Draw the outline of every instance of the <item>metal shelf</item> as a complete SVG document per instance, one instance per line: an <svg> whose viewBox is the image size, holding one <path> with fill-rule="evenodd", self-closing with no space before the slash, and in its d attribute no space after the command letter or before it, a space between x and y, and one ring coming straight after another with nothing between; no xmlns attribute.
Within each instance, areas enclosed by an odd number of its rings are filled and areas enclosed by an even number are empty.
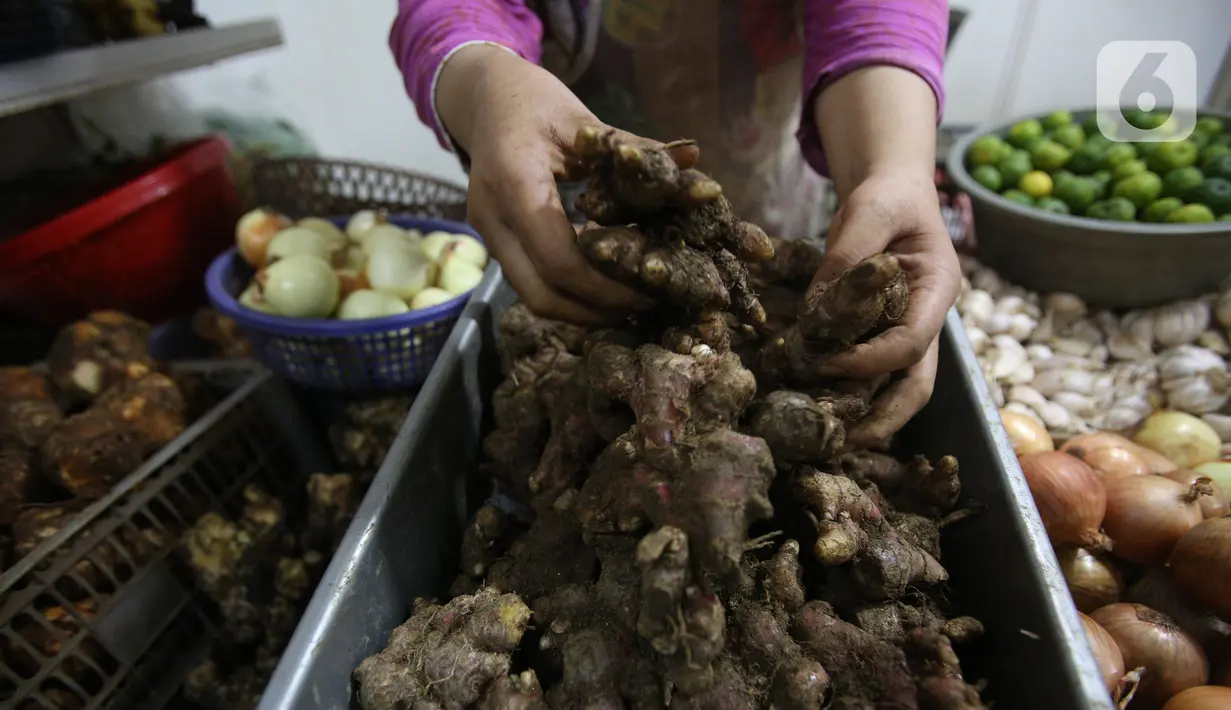
<svg viewBox="0 0 1231 710"><path fill-rule="evenodd" d="M281 45L284 39L277 20L264 19L245 23L211 28L194 29L171 34L67 51L44 57L0 66L0 116L15 114L118 86L146 81L165 75L202 66L227 58Z"/></svg>

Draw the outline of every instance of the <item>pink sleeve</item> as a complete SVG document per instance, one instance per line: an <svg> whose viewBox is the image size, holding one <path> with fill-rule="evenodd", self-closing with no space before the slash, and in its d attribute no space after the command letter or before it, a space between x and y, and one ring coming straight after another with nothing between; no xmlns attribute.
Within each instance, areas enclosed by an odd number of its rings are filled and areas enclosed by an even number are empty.
<svg viewBox="0 0 1231 710"><path fill-rule="evenodd" d="M390 47L403 77L406 90L415 105L420 120L435 131L440 144L452 152L455 146L440 121L435 104L435 89L441 68L454 52L468 44L485 43L503 47L534 63L540 61L542 30L541 20L520 0L399 0L398 12L389 36Z"/></svg>
<svg viewBox="0 0 1231 710"><path fill-rule="evenodd" d="M943 64L948 31L948 0L806 0L804 11L804 45L803 94L805 98L798 136L804 157L821 174L828 175L828 168L814 116L814 100L819 91L851 71L871 65L893 65L914 71L929 84L937 98L937 122L944 111Z"/></svg>

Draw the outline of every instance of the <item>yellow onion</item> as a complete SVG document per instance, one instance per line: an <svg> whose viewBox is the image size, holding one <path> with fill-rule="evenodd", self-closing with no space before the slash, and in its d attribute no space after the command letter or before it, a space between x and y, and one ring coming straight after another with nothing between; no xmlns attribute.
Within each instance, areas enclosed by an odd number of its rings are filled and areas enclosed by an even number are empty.
<svg viewBox="0 0 1231 710"><path fill-rule="evenodd" d="M1163 706L1163 710L1226 710L1231 709L1231 688L1213 685L1190 688L1181 692L1174 696Z"/></svg>
<svg viewBox="0 0 1231 710"><path fill-rule="evenodd" d="M1174 620L1177 625L1204 647L1222 638L1222 623L1212 616L1195 607L1192 601L1183 593L1167 568L1157 567L1150 570L1142 577L1126 592L1124 601L1142 604L1163 613Z"/></svg>
<svg viewBox="0 0 1231 710"><path fill-rule="evenodd" d="M1172 461L1162 454L1145 446L1138 445L1136 454L1145 462L1149 470L1148 472L1154 474L1164 474L1177 470L1179 467Z"/></svg>
<svg viewBox="0 0 1231 710"><path fill-rule="evenodd" d="M1123 580L1119 571L1111 561L1080 547L1063 547L1056 550L1058 561L1075 604L1079 611L1087 613L1106 605L1119 601L1123 586Z"/></svg>
<svg viewBox="0 0 1231 710"><path fill-rule="evenodd" d="M1108 632L1089 616L1079 612L1079 617L1108 693L1114 693L1125 673L1124 661L1122 653Z"/></svg>
<svg viewBox="0 0 1231 710"><path fill-rule="evenodd" d="M1231 516L1205 520L1194 526L1177 542L1172 550L1168 563L1173 578L1182 592L1200 607L1213 613L1225 620L1231 620Z"/></svg>
<svg viewBox="0 0 1231 710"><path fill-rule="evenodd" d="M1204 518L1213 518L1227 515L1231 510L1226 492L1223 486L1216 481L1200 472L1182 469L1163 474L1167 478L1188 486L1203 481L1210 491L1209 495L1204 495L1199 498L1198 502Z"/></svg>
<svg viewBox="0 0 1231 710"><path fill-rule="evenodd" d="M280 314L293 317L322 318L329 316L337 306L339 295L339 283L333 268L323 260L308 254L297 254L280 259L266 268L262 273L260 282L265 300Z"/></svg>
<svg viewBox="0 0 1231 710"><path fill-rule="evenodd" d="M1200 645L1176 625L1174 620L1162 613L1140 604L1116 603L1099 609L1089 615L1112 637L1123 656L1125 668L1145 668L1133 702L1137 707L1159 707L1174 695L1189 688L1204 685L1208 678L1208 660Z"/></svg>
<svg viewBox="0 0 1231 710"><path fill-rule="evenodd" d="M449 301L456 297L452 294L438 287L428 287L419 292L410 302L410 306L411 310L420 310L436 306Z"/></svg>
<svg viewBox="0 0 1231 710"><path fill-rule="evenodd" d="M1210 494L1209 479L1199 478L1193 485L1186 485L1158 475L1144 475L1106 480L1106 509L1103 525L1104 531L1113 542L1112 553L1118 558L1145 565L1163 564L1177 541L1204 519L1199 499Z"/></svg>
<svg viewBox="0 0 1231 710"><path fill-rule="evenodd" d="M266 262L266 254L270 242L278 233L292 225L291 220L271 209L262 207L255 209L243 215L236 224L236 241L238 252L246 263L255 268L261 268Z"/></svg>
<svg viewBox="0 0 1231 710"><path fill-rule="evenodd" d="M337 252L346 248L348 243L345 233L329 220L317 217L308 217L298 221L295 226L316 232L323 238L329 246L331 251Z"/></svg>
<svg viewBox="0 0 1231 710"><path fill-rule="evenodd" d="M1162 454L1179 468L1192 468L1219 458L1221 443L1217 434L1208 424L1199 418L1183 412L1167 410L1153 412L1144 421L1132 439L1137 443Z"/></svg>
<svg viewBox="0 0 1231 710"><path fill-rule="evenodd" d="M1055 446L1052 437L1041 423L1029 416L1011 410L1001 409L999 413L1004 428L1017 456L1054 450Z"/></svg>
<svg viewBox="0 0 1231 710"><path fill-rule="evenodd" d="M1196 473L1210 478L1222 488L1225 493L1231 496L1231 460L1220 460L1205 463L1198 466L1193 469Z"/></svg>
<svg viewBox="0 0 1231 710"><path fill-rule="evenodd" d="M1098 432L1072 437L1061 446L1060 450L1080 458L1106 478L1113 478L1145 474L1149 472L1149 467L1139 454L1141 447L1125 437L1109 432Z"/></svg>
<svg viewBox="0 0 1231 710"><path fill-rule="evenodd" d="M1060 451L1046 451L1019 457L1020 464L1038 511L1050 538L1055 545L1075 545L1087 547L1105 547L1106 540L1100 529L1106 509L1106 489L1103 479L1081 460Z"/></svg>

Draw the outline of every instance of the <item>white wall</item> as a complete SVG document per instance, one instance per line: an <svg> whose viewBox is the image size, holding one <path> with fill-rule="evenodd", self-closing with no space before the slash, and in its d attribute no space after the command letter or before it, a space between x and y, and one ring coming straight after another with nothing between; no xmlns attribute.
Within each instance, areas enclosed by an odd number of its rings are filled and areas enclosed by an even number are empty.
<svg viewBox="0 0 1231 710"><path fill-rule="evenodd" d="M281 22L287 42L281 49L232 60L159 82L160 104L220 108L289 118L312 139L323 155L386 163L461 182L465 179L453 156L441 149L414 113L386 43L397 2L390 0L198 0L198 10L217 24L273 15ZM953 42L946 71L948 90L947 124L968 124L1057 107L1093 104L1094 60L1102 44L1115 39L1179 39L1191 44L1204 71L1199 78L1202 97L1207 92L1231 37L1231 0L950 0L972 13ZM96 102L128 105L128 99L102 96Z"/></svg>

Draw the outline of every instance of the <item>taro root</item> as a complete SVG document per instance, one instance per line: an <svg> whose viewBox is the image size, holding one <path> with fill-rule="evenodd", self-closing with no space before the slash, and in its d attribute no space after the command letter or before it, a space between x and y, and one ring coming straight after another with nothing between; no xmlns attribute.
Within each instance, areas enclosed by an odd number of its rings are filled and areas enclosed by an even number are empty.
<svg viewBox="0 0 1231 710"><path fill-rule="evenodd" d="M11 525L17 517L20 508L28 501L35 482L32 468L33 460L32 455L27 450L10 446L0 445L0 525Z"/></svg>
<svg viewBox="0 0 1231 710"><path fill-rule="evenodd" d="M972 514L959 508L961 469L953 456L907 460L851 448L846 431L883 415L872 403L884 383L825 377L824 361L893 327L904 315L910 294L902 263L883 253L857 263L807 302L803 296L822 257L808 246L779 244L734 216L717 183L694 169L697 147L686 141L656 147L605 129L582 129L573 150L592 178L577 206L596 224L578 234L579 250L597 269L655 299L658 307L609 329L582 332L512 307L499 322L503 380L492 395L493 430L484 441L485 465L500 495L480 508L463 533L460 573L446 601L417 600L409 619L393 631L386 649L362 662L354 675L364 710L435 708L842 709L983 710L978 690L964 679L954 647L980 636L981 623L955 613L945 596L939 543L942 528Z"/></svg>
<svg viewBox="0 0 1231 710"><path fill-rule="evenodd" d="M151 449L151 441L141 430L103 410L92 409L69 417L56 427L40 449L43 470L50 480L71 493L83 499L94 499L107 495L114 483L130 473L142 463Z"/></svg>
<svg viewBox="0 0 1231 710"><path fill-rule="evenodd" d="M46 376L27 367L8 366L10 367L0 367L0 400L51 400L51 392Z"/></svg>
<svg viewBox="0 0 1231 710"><path fill-rule="evenodd" d="M23 507L14 520L11 527L14 561L22 559L33 551L38 545L59 532L85 507L79 500L65 503L30 505ZM119 574L117 568L123 559L112 544L97 544L86 556L76 562L71 569L72 576L82 584L70 582L59 586L60 591L76 599L87 597L93 592L105 592L110 584L110 578ZM152 554L153 548L148 546L149 541L146 537L146 547L130 536L125 540L129 545L129 550L139 556ZM88 527L77 534L77 539L86 539L92 536L92 532ZM45 564L55 560L54 555ZM100 566L106 567L106 573Z"/></svg>
<svg viewBox="0 0 1231 710"><path fill-rule="evenodd" d="M154 363L148 352L149 325L128 315L115 311L98 311L81 320L68 325L58 333L47 356L48 367L53 385L75 402L90 403L111 385L122 380L142 377L154 369Z"/></svg>
<svg viewBox="0 0 1231 710"><path fill-rule="evenodd" d="M27 448L38 448L63 419L60 409L49 399L23 399L21 400L0 400L0 443L7 442Z"/></svg>
<svg viewBox="0 0 1231 710"><path fill-rule="evenodd" d="M98 398L92 409L108 413L118 420L128 424L142 434L152 447L162 447L180 434L184 428L185 401L176 383L169 377L160 373L150 373L139 378L122 381L109 389Z"/></svg>

